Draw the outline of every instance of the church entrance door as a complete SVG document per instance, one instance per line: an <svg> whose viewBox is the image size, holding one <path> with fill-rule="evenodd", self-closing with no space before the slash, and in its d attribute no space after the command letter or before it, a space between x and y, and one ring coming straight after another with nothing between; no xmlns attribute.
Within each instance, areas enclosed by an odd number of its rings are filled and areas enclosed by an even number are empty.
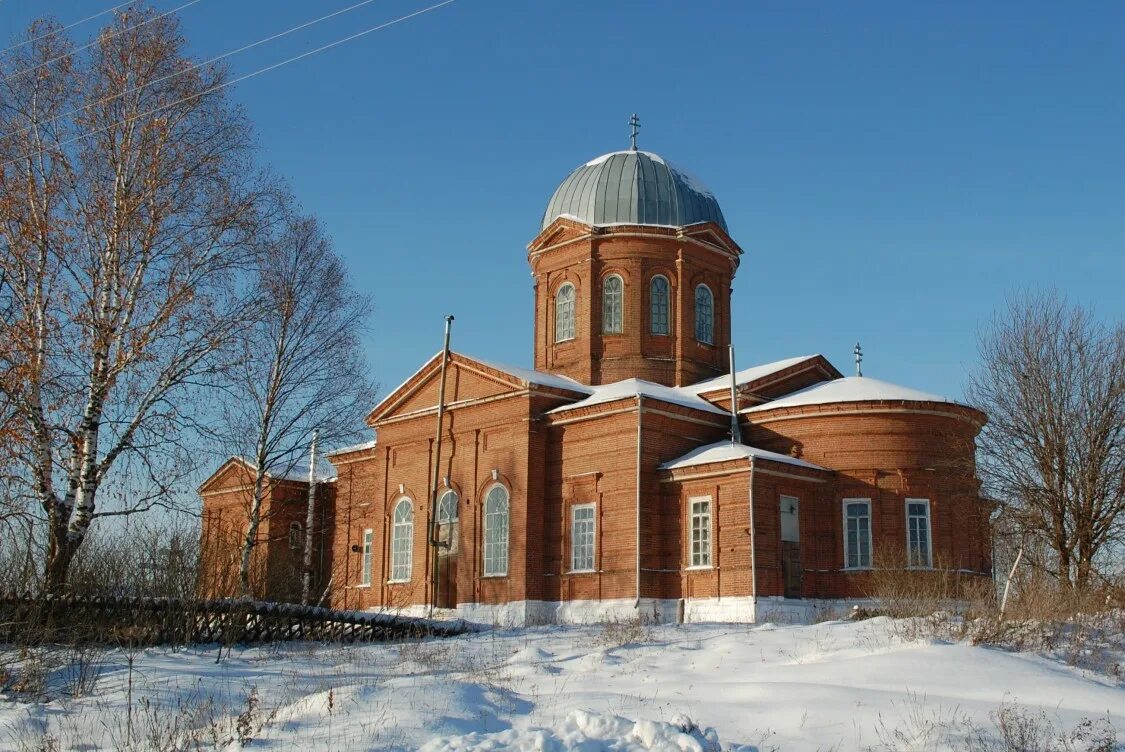
<svg viewBox="0 0 1125 752"><path fill-rule="evenodd" d="M457 604L457 566L459 543L459 501L456 492L449 490L444 493L438 503L438 545L437 549L438 561L436 607L441 608L455 608Z"/></svg>
<svg viewBox="0 0 1125 752"><path fill-rule="evenodd" d="M780 499L781 539L781 565L783 578L784 596L788 598L802 598L802 575L799 530L799 500L795 497L782 495Z"/></svg>

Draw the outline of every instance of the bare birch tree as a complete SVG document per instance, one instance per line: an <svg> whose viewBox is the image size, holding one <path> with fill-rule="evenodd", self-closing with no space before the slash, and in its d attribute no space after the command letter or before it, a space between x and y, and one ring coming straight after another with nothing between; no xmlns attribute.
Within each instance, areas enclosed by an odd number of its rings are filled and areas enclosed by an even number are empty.
<svg viewBox="0 0 1125 752"><path fill-rule="evenodd" d="M183 443L194 422L188 399L197 387L214 379L224 359L217 356L240 328L236 273L250 264L258 203L251 134L244 117L216 89L226 80L223 68L212 65L193 67L174 16L160 17L151 9L130 5L85 50L75 49L58 24L38 21L27 32L28 41L0 61L0 269L6 278L12 313L5 321L9 378L0 379L0 388L28 430L28 446L20 455L46 523L45 585L53 591L64 586L69 565L97 517L133 513L163 502L169 487L183 476L188 456ZM151 482L150 491L103 510L98 491L110 475L127 465Z"/></svg>
<svg viewBox="0 0 1125 752"><path fill-rule="evenodd" d="M1125 324L1105 325L1095 320L1088 311L1052 293L1029 295L1012 302L981 339L981 370L970 380L969 399L990 417L979 438L980 471L986 488L1002 502L1007 529L1020 538L1025 557L1065 585L1080 589L1092 584L1099 565L1125 537Z"/></svg>
<svg viewBox="0 0 1125 752"><path fill-rule="evenodd" d="M226 410L225 444L249 462L254 477L240 549L239 584L242 596L252 596L251 565L254 549L261 543L260 530L265 514L264 501L278 478L302 475L315 479L315 469L298 468L315 434L323 447L354 440L364 428L360 418L371 405L375 391L364 360L360 336L370 310L370 299L351 288L345 267L315 219L292 212L263 248L258 287L261 298L253 324L243 341ZM306 569L313 530L306 524ZM310 523L314 516L311 507L306 518ZM316 497L310 492L309 505Z"/></svg>

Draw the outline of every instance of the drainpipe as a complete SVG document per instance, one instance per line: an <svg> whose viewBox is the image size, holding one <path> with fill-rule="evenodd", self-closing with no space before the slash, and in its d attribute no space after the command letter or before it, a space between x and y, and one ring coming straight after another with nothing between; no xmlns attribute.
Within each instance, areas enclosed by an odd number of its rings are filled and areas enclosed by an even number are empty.
<svg viewBox="0 0 1125 752"><path fill-rule="evenodd" d="M755 459L752 454L749 459L750 464L749 473L749 488L748 492L749 512L750 540L751 591L752 605L754 609L754 619L757 623L757 593L756 560L755 522L754 507L754 489Z"/></svg>
<svg viewBox="0 0 1125 752"><path fill-rule="evenodd" d="M440 375L437 420L437 429L434 453L434 472L430 492L429 540L431 548L431 589L429 601L429 614L432 618L438 592L439 563L438 558L439 548L437 518L437 496L441 465L441 447L445 406L446 371L450 355L450 335L451 325L454 319L453 315L446 315L445 322L444 342Z"/></svg>
<svg viewBox="0 0 1125 752"><path fill-rule="evenodd" d="M636 458L636 568L635 576L636 584L636 595L635 606L639 615L641 599L641 514L642 492L641 484L642 476L642 423L643 395L637 394L637 435Z"/></svg>

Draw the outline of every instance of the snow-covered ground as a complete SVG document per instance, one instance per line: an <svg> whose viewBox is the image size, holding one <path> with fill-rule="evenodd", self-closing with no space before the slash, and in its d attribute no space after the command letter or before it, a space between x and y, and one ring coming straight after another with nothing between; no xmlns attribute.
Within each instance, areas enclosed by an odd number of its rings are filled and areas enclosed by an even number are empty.
<svg viewBox="0 0 1125 752"><path fill-rule="evenodd" d="M42 741L57 738L59 749L215 748L353 750L413 749L438 750L727 750L959 749L969 733L998 735L994 718L1003 707L1069 731L1086 719L1125 731L1125 659L1120 652L1098 652L1089 669L1072 666L1060 657L906 637L892 620L876 619L805 626L731 625L541 627L401 644L348 646L300 643L234 650L216 663L216 649L149 649L132 657L120 652L98 653L93 661L101 671L87 696L66 699L60 692L76 678L59 668L46 681L54 700L35 702L10 693L0 705L0 749L41 748Z"/></svg>

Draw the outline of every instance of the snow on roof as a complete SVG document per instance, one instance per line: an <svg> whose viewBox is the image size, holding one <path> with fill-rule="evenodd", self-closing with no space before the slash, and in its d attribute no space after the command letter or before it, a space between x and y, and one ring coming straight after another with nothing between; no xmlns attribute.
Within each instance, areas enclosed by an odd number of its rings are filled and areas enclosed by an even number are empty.
<svg viewBox="0 0 1125 752"><path fill-rule="evenodd" d="M846 377L838 379L821 382L778 399L743 410L743 413L758 412L776 408L845 402L876 401L916 401L961 404L949 398L912 389L868 377Z"/></svg>
<svg viewBox="0 0 1125 752"><path fill-rule="evenodd" d="M633 378L604 385L584 387L592 395L583 400L553 409L548 413L556 413L631 397L644 396L706 412L727 415L728 413L703 399L682 389L674 388L639 379Z"/></svg>
<svg viewBox="0 0 1125 752"><path fill-rule="evenodd" d="M818 470L828 470L821 466L790 456L742 444L733 444L728 440L700 447L679 458L661 464L660 469L671 469L741 459L763 459Z"/></svg>
<svg viewBox="0 0 1125 752"><path fill-rule="evenodd" d="M463 354L466 357L485 366L504 372L530 384L573 391L583 394L592 394L592 388L568 377L556 375L525 368L511 366Z"/></svg>
<svg viewBox="0 0 1125 752"><path fill-rule="evenodd" d="M604 154L593 159L587 162L584 166L592 166L600 164L606 161L613 156L622 154L626 155L631 154L642 154L661 164L665 164L665 160L659 155L655 153L641 150L633 150L620 150Z"/></svg>
<svg viewBox="0 0 1125 752"><path fill-rule="evenodd" d="M337 448L326 453L329 456L339 455L362 450L374 448L377 444L377 440L370 440L357 444Z"/></svg>
<svg viewBox="0 0 1125 752"><path fill-rule="evenodd" d="M583 385L579 382L569 378L518 367L509 366L455 351L451 351L451 355L458 355L486 366L509 374L527 383L556 388L564 389L584 394L590 394L590 388ZM404 381L392 390L388 392L386 396L376 404L374 410L378 410L386 401L424 371L435 358L440 358L443 352L439 350Z"/></svg>
<svg viewBox="0 0 1125 752"><path fill-rule="evenodd" d="M592 223L576 215L569 213L561 213L554 219L567 219L594 227L601 228L642 225L646 227L654 227L672 229L677 230L683 228L704 224L706 223L702 221L693 222L685 225L663 224L648 222L629 221L609 222Z"/></svg>
<svg viewBox="0 0 1125 752"><path fill-rule="evenodd" d="M277 480L308 482L309 478L309 464L307 459L291 463L280 463L276 469L268 469L267 474ZM328 482L336 480L337 474L333 465L327 460L325 455L319 455L317 459L316 476L316 482ZM253 461L245 458L243 459L253 468Z"/></svg>
<svg viewBox="0 0 1125 752"><path fill-rule="evenodd" d="M789 358L755 366L737 371L736 376L736 383L740 385L755 381L803 362L819 356L814 354ZM729 374L709 379L683 388L684 390L694 394L700 394L721 389L729 389L730 377Z"/></svg>

